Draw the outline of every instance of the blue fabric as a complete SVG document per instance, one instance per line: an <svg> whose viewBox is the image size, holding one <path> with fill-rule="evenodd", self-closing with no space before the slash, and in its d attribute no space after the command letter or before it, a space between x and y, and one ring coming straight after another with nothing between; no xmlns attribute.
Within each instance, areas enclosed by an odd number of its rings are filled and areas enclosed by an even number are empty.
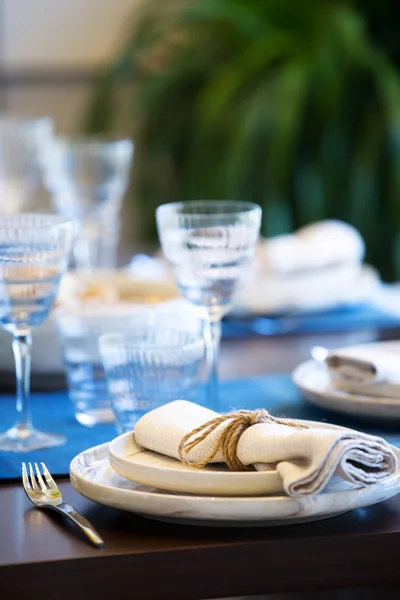
<svg viewBox="0 0 400 600"><path fill-rule="evenodd" d="M239 318L229 317L223 321L222 334L224 338L240 338L261 335L267 336L272 335L283 335L289 333L303 333L322 332L343 331L367 329L383 329L400 327L400 317L385 312L373 306L366 304L359 304L351 307L344 307L328 311L316 313L286 315L279 317L269 317Z"/></svg>
<svg viewBox="0 0 400 600"><path fill-rule="evenodd" d="M0 452L0 480L20 479L21 461L44 461L53 475L67 475L72 458L85 449L110 440L117 435L112 425L101 425L91 428L84 427L75 421L71 404L65 391L56 393L35 393L32 397L32 411L35 425L42 430L65 434L68 439L67 444L59 447L26 453L16 453ZM277 416L307 419L319 421L326 421L359 429L385 437L391 443L400 446L400 424L396 427L390 427L349 418L314 407L302 400L289 375L266 375L246 379L223 382L220 385L220 411L227 411L233 408L246 408L251 409L265 407ZM15 396L3 395L0 399L0 425L2 430L12 425L15 415Z"/></svg>

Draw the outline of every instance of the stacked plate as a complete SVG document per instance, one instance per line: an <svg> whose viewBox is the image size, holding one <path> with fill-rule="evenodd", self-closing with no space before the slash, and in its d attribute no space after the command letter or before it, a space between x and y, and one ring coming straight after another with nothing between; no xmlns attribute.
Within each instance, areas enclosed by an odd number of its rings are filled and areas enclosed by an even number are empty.
<svg viewBox="0 0 400 600"><path fill-rule="evenodd" d="M323 492L315 496L295 498L285 495L280 475L275 470L238 472L230 471L222 465L211 465L202 469L185 466L177 460L146 450L137 445L133 433L129 432L106 444L88 450L80 454L72 461L70 469L71 482L77 491L84 496L99 503L125 510L153 519L196 525L227 526L262 526L283 525L315 521L335 516L354 509L365 507L390 498L400 491L400 470L380 483L357 489L339 478L333 478ZM311 426L342 429L333 425L303 421ZM400 460L400 450L393 449Z"/></svg>
<svg viewBox="0 0 400 600"><path fill-rule="evenodd" d="M318 360L309 360L297 367L294 371L292 377L295 384L301 392L303 397L311 403L322 408L346 414L377 419L400 420L400 375L399 382L392 382L363 388L359 385L359 391L350 391L336 386L325 363ZM359 348L372 353L376 351L383 352L392 358L397 357L400 366L400 341L391 342L379 342L372 344L364 344Z"/></svg>

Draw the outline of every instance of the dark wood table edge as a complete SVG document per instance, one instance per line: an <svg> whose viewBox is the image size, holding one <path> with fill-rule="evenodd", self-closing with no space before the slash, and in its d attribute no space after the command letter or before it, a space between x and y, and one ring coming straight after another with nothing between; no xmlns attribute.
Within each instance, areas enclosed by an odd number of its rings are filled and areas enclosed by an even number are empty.
<svg viewBox="0 0 400 600"><path fill-rule="evenodd" d="M96 582L96 599L107 598L131 589L140 600L168 598L192 600L308 590L318 590L348 587L362 587L400 584L400 571L397 558L400 541L400 532L305 538L301 539L277 539L199 548L167 549L110 556L108 555L56 561L4 566L0 569L0 589L24 597L34 588L36 595L45 594L53 600L71 600L78 587L80 595L89 594ZM373 555L379 557L374 567ZM343 552L343 537L347 538ZM158 589L155 578L161 583Z"/></svg>

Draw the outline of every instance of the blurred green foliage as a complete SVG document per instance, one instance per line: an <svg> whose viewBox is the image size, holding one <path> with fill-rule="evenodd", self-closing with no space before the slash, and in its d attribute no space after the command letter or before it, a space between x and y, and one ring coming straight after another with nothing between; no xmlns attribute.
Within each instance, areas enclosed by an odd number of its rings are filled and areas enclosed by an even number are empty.
<svg viewBox="0 0 400 600"><path fill-rule="evenodd" d="M377 266L385 279L400 278L400 44L394 0L146 0L129 25L121 51L101 75L87 111L84 128L87 132L120 133L134 137L136 143L134 196L144 218L143 235L154 235L154 209L160 203L185 199L229 198L255 201L263 206L263 234L268 235L286 232L317 219L332 217L343 219L357 226L367 242L368 260Z"/></svg>

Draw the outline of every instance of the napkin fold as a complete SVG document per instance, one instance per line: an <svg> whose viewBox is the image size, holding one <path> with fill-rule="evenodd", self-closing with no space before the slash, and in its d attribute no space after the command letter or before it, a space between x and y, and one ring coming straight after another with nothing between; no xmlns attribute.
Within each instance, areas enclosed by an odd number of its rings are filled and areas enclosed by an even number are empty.
<svg viewBox="0 0 400 600"><path fill-rule="evenodd" d="M332 384L337 388L356 393L374 396L384 396L400 398L400 353L391 352L384 349L380 343L372 345L363 345L334 350L329 353L325 360Z"/></svg>
<svg viewBox="0 0 400 600"><path fill-rule="evenodd" d="M347 266L347 270L341 271L343 278L347 274L354 274L354 269L360 267L365 254L365 245L360 234L355 228L344 222L337 220L324 220L306 226L290 234L279 235L260 241L256 254L256 260L261 268L267 273L283 275L303 274L307 272L341 266Z"/></svg>
<svg viewBox="0 0 400 600"><path fill-rule="evenodd" d="M393 474L397 469L397 457L388 444L381 438L349 430L343 430L318 427L307 429L300 429L290 426L273 423L258 423L245 430L241 436L237 448L237 456L244 465L252 465L258 470L270 470L276 468L282 478L285 492L291 496L304 496L316 494L322 491L334 474L339 476L356 486L365 486L379 482ZM144 448L178 459L178 448L183 437L208 421L220 416L218 413L193 403L182 400L177 400L147 413L137 423L134 432L136 442ZM229 424L229 419L221 424L186 455L191 462L200 462L210 455L220 435ZM222 452L220 450L211 462L224 462Z"/></svg>

